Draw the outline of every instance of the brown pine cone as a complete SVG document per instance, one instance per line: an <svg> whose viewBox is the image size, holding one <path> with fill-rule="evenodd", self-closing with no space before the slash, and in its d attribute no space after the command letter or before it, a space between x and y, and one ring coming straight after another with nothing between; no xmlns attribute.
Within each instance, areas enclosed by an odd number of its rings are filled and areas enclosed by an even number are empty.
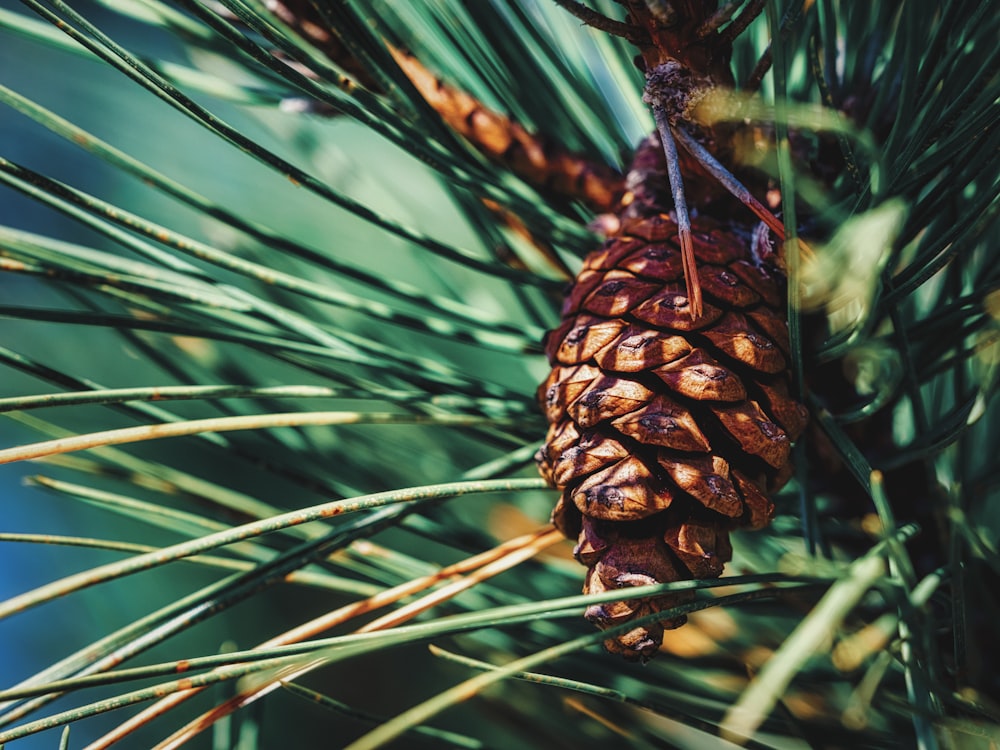
<svg viewBox="0 0 1000 750"><path fill-rule="evenodd" d="M719 577L732 554L728 531L735 527L764 527L774 512L768 496L790 477L789 449L806 424L806 410L789 396L788 345L783 274L755 249L752 227L695 217L691 225L705 305L698 320L690 316L676 226L667 213L671 202L658 141L653 136L640 147L627 180L628 189L617 214L617 228L602 247L590 255L565 298L562 324L546 336L546 354L554 369L537 394L551 427L537 458L542 475L563 493L553 513L553 522L567 537L579 540L573 554L587 567L585 594L644 584ZM586 617L602 629L691 600L690 592L589 607ZM662 642L664 628L680 627L685 617L638 627L605 643L608 650L632 659L649 659Z"/></svg>

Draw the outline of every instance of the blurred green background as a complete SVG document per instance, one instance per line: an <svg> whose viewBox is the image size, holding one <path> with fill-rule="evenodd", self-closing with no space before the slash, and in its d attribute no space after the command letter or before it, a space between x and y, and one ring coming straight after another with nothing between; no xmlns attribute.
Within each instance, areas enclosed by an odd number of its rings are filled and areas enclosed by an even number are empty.
<svg viewBox="0 0 1000 750"><path fill-rule="evenodd" d="M283 428L139 443L121 449L137 463L94 452L47 463L0 466L3 531L75 535L165 546L190 534L89 506L23 482L36 472L237 524L246 515L213 503L228 490L288 510L361 493L453 480L482 463L521 451L512 472L534 477L529 454L545 433L532 398L548 369L537 347L540 332L557 322L558 286L535 275L508 281L492 256L500 249L539 262L470 192L457 188L406 150L347 117L302 115L295 89L234 55L225 43L184 40L157 18L132 18L146 3L73 3L103 30L160 65L184 65L184 90L247 136L385 218L474 256L487 272L445 259L326 201L208 132L107 65L15 31L10 14L32 18L24 5L0 0L0 81L226 209L322 256L456 302L479 317L457 328L484 337L488 345L471 345L455 334L395 323L394 314L448 320L445 313L248 237L108 164L6 106L0 107L0 155L212 247L384 307L389 319L325 303L162 246L153 266L165 283L261 304L253 313L40 275L0 274L2 346L84 383L107 387L222 383L342 385L356 390L355 398L180 401L162 405L180 418L318 409L404 410L380 389L413 389L422 409L464 412L441 398L465 392L496 422L476 429L410 425ZM835 269L873 281L873 313L840 339L805 342L812 383L847 380L850 400L827 404L841 417L860 405L858 423L829 453L840 465L812 464L807 486L793 484L776 500L783 515L772 528L739 540L736 572L808 571L837 578L871 541L872 499L842 466L863 474L869 460L914 480L892 499L898 518L925 524L915 560L922 576L940 566L973 573L936 592L931 610L905 610L925 642L970 636L964 659L985 674L997 649L973 641L996 612L997 447L997 193L995 100L997 75L964 73L997 57L983 42L996 27L974 3L951 3L946 49L969 49L944 72L914 67L912 75L949 100L937 103L928 94L896 105L887 86L874 85L871 125L899 108L884 145L883 193L858 197L844 176L814 206L812 231L831 234L851 217L900 197L911 211L891 248L873 247L854 265L848 253ZM549 2L463 4L376 4L387 26L481 98L612 162L650 128L626 47L589 31ZM355 594L295 586L276 586L151 649L150 663L244 647L375 589L461 558L547 522L554 492L462 497L375 538L401 557L382 561L348 556L330 570L357 584ZM751 605L678 633L675 653L637 670L593 649L559 663L558 674L613 687L714 722L745 686L747 671L767 659L808 610L808 600ZM99 637L220 578L218 571L175 563L86 590L0 621L0 670L8 686ZM914 3L865 8L827 1L788 39L790 100L817 101L805 41L818 28L842 41L830 54L848 95L874 76L909 70L895 52L924 53L937 25ZM867 734L851 734L839 719L873 665L843 676L819 655L807 665L781 717L767 727L775 747L911 747L912 707L901 662L894 661ZM436 717L433 724L489 740L491 746L592 747L623 743L621 735L554 690L512 682ZM467 677L469 670L431 657L419 643L339 663L304 680L319 691L390 716ZM366 727L277 690L231 730L250 747L340 747ZM540 601L579 592L582 569L562 555L523 565L459 599L445 611L483 611L500 603ZM507 191L537 208L535 220L572 268L593 242L579 226L590 217L579 205L552 207L505 170L456 149L453 166L488 176L481 188ZM1 543L0 601L67 574L122 558L120 553L33 544ZM6 186L0 186L0 224L134 260L136 256L107 237ZM591 630L577 618L446 641L498 663ZM603 704L608 716L634 730L634 746L707 748L708 737L658 716ZM155 419L89 404L26 413L75 434L117 428ZM0 397L76 389L4 366ZM169 319L206 338L95 324L99 314ZM0 448L42 440L50 427L0 419ZM769 37L763 16L737 48L736 66L746 74ZM70 747L79 747L122 720L116 712L73 725ZM897 611L895 598L865 598L847 630ZM181 723L179 717L136 734L122 746L146 748ZM519 39L515 7L541 31L517 47L504 46L504 33ZM810 511L817 514L823 560L805 554ZM14 743L17 749L57 747L56 730ZM197 748L237 746L224 729L191 743ZM243 346L218 333L271 335L270 344ZM27 309L67 311L63 321L31 320ZM907 597L916 582L895 570L890 584ZM227 688L213 688L197 702L200 711L225 697ZM428 126L400 114L402 133ZM466 24L466 13L511 22ZM293 537L276 535L264 543L287 549ZM51 704L54 711L83 701L76 696ZM111 686L86 695L113 695L127 688ZM183 477L193 483L184 492L169 482ZM522 74L551 68L551 79ZM963 703L957 713L982 718ZM762 168L777 169L770 151Z"/></svg>

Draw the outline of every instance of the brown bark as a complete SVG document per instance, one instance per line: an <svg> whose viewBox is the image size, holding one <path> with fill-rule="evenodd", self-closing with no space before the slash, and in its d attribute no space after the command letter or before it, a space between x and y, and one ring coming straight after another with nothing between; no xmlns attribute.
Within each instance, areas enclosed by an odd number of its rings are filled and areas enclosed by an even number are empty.
<svg viewBox="0 0 1000 750"><path fill-rule="evenodd" d="M533 186L564 197L583 201L596 211L610 211L623 192L622 175L611 167L567 150L541 134L531 132L506 115L491 110L469 94L440 80L413 55L387 44L397 64L431 108L435 110L449 127L489 158L507 167ZM361 85L378 93L378 83L342 43L335 30L325 25L307 0L282 0L271 5L273 12L313 44Z"/></svg>

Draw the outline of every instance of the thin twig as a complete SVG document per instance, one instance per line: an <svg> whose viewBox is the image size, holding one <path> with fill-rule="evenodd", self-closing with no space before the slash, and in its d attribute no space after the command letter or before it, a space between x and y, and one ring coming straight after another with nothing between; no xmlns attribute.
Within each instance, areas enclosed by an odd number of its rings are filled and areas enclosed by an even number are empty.
<svg viewBox="0 0 1000 750"><path fill-rule="evenodd" d="M645 45L650 43L650 39L644 30L637 26L614 20L574 0L553 0L557 4L579 19L586 25L591 27L625 39L630 42L637 45Z"/></svg>
<svg viewBox="0 0 1000 750"><path fill-rule="evenodd" d="M733 22L720 33L718 40L719 45L732 43L753 21L762 11L766 4L766 0L752 0Z"/></svg>
<svg viewBox="0 0 1000 750"><path fill-rule="evenodd" d="M748 92L756 91L759 87L763 78L770 69L773 61L773 39L768 44L750 75L747 79L744 87ZM800 1L787 8L781 20L779 35L779 40L784 40L792 26L796 23L801 15L804 3Z"/></svg>
<svg viewBox="0 0 1000 750"><path fill-rule="evenodd" d="M770 42L767 47L759 59L753 70L746 80L743 88L748 92L754 92L758 90L764 77L770 69L773 60Z"/></svg>
<svg viewBox="0 0 1000 750"><path fill-rule="evenodd" d="M835 75L835 71L831 71L824 69L820 60L817 37L815 34L809 36L808 53L809 64L823 103L828 107L835 110L839 110L836 104L826 76L831 73ZM861 174L849 140L844 134L838 132L836 136L844 161L845 167L855 186L856 191L860 196L864 193L866 186Z"/></svg>

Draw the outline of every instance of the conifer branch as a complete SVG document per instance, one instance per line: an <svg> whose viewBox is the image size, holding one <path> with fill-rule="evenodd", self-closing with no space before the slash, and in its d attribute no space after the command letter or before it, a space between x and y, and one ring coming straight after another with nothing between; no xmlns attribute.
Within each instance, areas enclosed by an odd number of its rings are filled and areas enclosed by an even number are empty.
<svg viewBox="0 0 1000 750"><path fill-rule="evenodd" d="M468 93L441 80L414 55L392 45L387 45L390 54L417 92L453 132L470 142L479 152L509 168L516 174L534 186L569 198L582 200L598 211L609 211L623 192L622 176L615 170L584 155L570 152L542 134L532 132L508 116L494 111ZM323 23L309 4L300 0L277 0L269 6L276 15L319 49L338 66L358 76L359 82L381 94L376 80L340 39L336 30Z"/></svg>

